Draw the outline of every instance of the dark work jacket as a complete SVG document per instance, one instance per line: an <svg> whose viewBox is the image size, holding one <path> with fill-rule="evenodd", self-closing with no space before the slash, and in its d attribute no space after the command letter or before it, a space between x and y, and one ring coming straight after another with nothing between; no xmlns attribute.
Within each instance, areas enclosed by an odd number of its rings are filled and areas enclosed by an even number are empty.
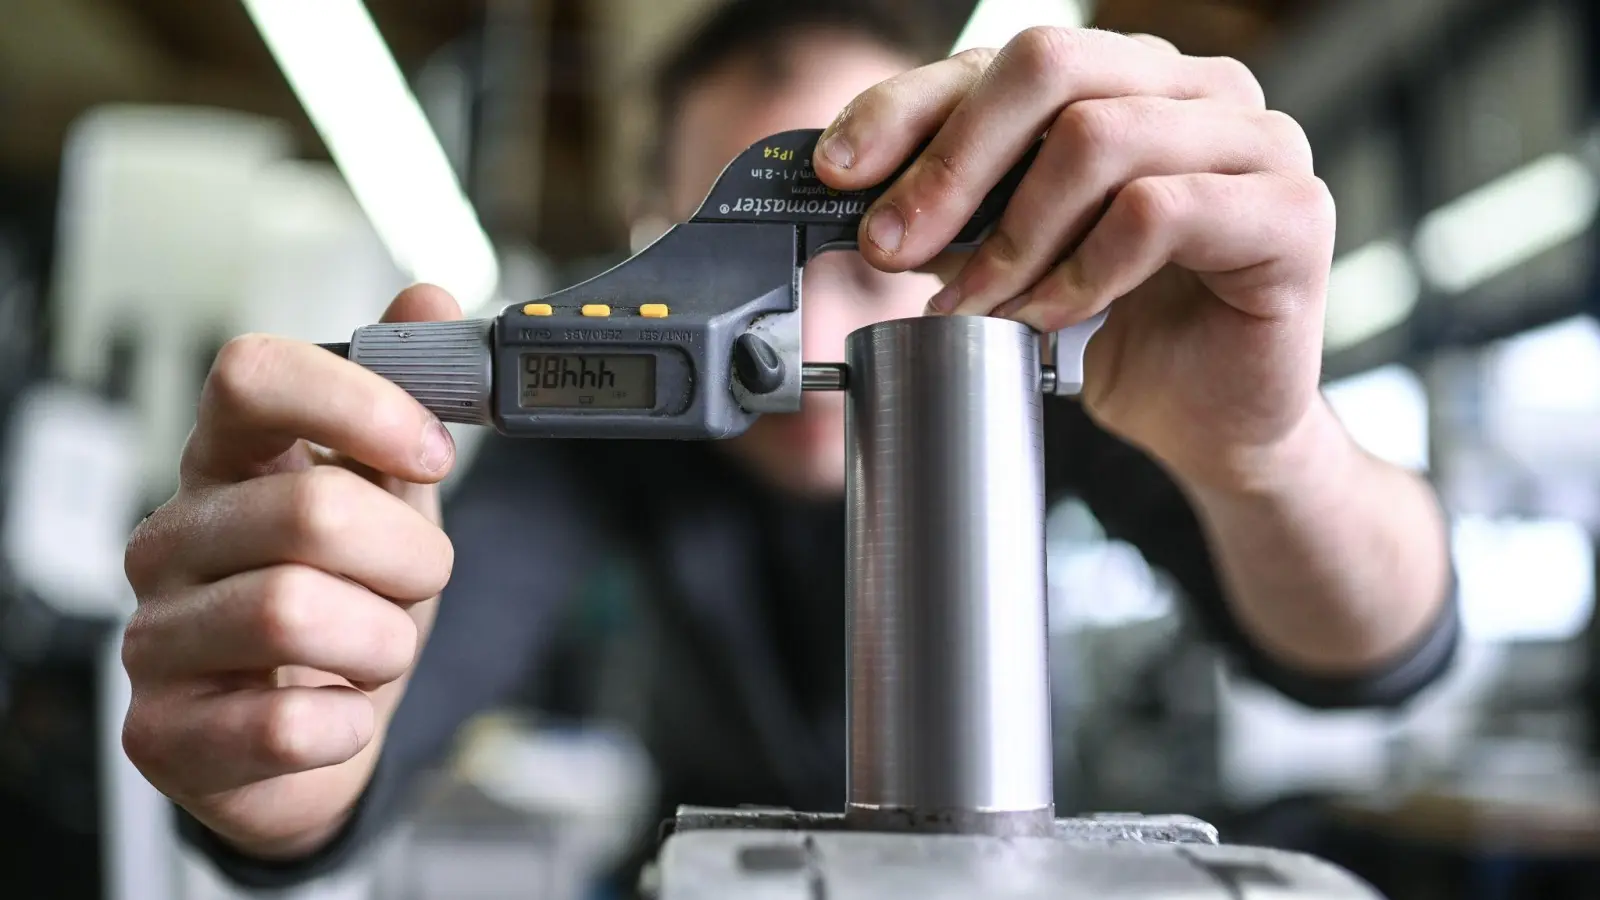
<svg viewBox="0 0 1600 900"><path fill-rule="evenodd" d="M802 504L765 491L714 445L688 442L519 441L491 437L450 497L445 513L457 560L433 630L389 733L374 779L347 829L318 855L296 862L266 864L234 853L185 815L182 831L227 877L251 887L291 885L341 866L389 823L418 773L441 760L463 720L489 707L520 704L622 720L642 739L657 768L662 816L679 804L722 806L756 804L831 811L842 809L845 792L844 513L842 503ZM1424 640L1384 668L1348 680L1309 677L1272 662L1247 639L1229 612L1206 539L1185 496L1152 460L1096 427L1074 401L1052 401L1045 410L1047 500L1076 495L1086 503L1111 537L1128 542L1176 582L1199 629L1226 648L1242 672L1313 708L1396 707L1447 669L1457 643L1458 617L1453 599ZM584 681L600 667L619 689ZM596 667L592 656L603 648L614 665Z"/></svg>

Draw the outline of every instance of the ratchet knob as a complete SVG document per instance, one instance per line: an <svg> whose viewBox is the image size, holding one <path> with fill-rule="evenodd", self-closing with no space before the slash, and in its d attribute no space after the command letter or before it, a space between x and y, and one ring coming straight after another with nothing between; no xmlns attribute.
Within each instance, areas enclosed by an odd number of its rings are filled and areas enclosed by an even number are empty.
<svg viewBox="0 0 1600 900"><path fill-rule="evenodd" d="M754 394L763 395L777 390L784 383L785 369L783 360L771 345L755 334L745 333L736 338L733 348L733 359L735 374L747 390Z"/></svg>
<svg viewBox="0 0 1600 900"><path fill-rule="evenodd" d="M377 323L358 328L347 348L329 346L335 353L342 349L347 358L397 384L445 423L492 425L493 381L492 319L475 319L410 323Z"/></svg>

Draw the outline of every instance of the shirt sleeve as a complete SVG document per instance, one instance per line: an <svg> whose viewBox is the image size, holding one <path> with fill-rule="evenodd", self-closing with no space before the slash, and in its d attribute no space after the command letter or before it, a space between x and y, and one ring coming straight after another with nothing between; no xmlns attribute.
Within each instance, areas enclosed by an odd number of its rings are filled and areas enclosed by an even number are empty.
<svg viewBox="0 0 1600 900"><path fill-rule="evenodd" d="M1193 507L1172 478L1146 454L1096 426L1075 400L1048 401L1045 412L1047 501L1051 503L1074 494L1086 504L1110 537L1136 547L1150 565L1165 572L1177 583L1202 634L1221 645L1245 675L1308 707L1322 709L1399 708L1445 673L1453 661L1460 639L1459 613L1453 577L1451 595L1425 633L1415 643L1386 664L1363 673L1337 677L1301 671L1270 657L1246 632L1231 610L1211 550Z"/></svg>
<svg viewBox="0 0 1600 900"><path fill-rule="evenodd" d="M580 502L578 479L562 476L559 460L533 456L533 449L491 436L446 499L444 519L456 553L452 576L442 596L433 628L388 733L371 781L341 832L315 853L292 861L263 861L241 854L180 809L179 833L227 879L242 887L273 889L298 885L345 868L394 822L419 774L444 758L460 726L472 715L501 703L518 691L540 662L554 615L573 588L594 543L587 505Z"/></svg>

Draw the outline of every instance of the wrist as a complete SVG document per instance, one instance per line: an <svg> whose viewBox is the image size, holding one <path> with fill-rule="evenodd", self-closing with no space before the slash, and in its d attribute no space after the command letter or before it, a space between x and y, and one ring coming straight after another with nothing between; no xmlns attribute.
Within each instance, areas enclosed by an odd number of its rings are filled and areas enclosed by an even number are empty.
<svg viewBox="0 0 1600 900"><path fill-rule="evenodd" d="M240 832L206 825L227 851L240 857L268 865L294 864L316 856L332 843L348 824L353 812L353 807L334 818L291 833L262 834L250 832Z"/></svg>
<svg viewBox="0 0 1600 900"><path fill-rule="evenodd" d="M1323 499L1333 502L1368 457L1354 441L1327 403L1318 395L1291 429L1271 445L1235 450L1227 454L1228 464L1192 476L1179 470L1173 476L1192 496L1209 506L1216 504L1272 505L1290 502L1297 506L1316 505Z"/></svg>

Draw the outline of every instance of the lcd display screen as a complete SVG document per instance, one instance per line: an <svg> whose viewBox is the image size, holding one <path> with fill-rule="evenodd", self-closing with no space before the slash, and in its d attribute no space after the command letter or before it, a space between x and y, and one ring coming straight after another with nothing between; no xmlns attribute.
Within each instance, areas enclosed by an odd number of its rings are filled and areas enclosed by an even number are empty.
<svg viewBox="0 0 1600 900"><path fill-rule="evenodd" d="M656 405L656 357L648 354L608 354L561 352L524 354L521 372L520 405L530 409L649 409Z"/></svg>

